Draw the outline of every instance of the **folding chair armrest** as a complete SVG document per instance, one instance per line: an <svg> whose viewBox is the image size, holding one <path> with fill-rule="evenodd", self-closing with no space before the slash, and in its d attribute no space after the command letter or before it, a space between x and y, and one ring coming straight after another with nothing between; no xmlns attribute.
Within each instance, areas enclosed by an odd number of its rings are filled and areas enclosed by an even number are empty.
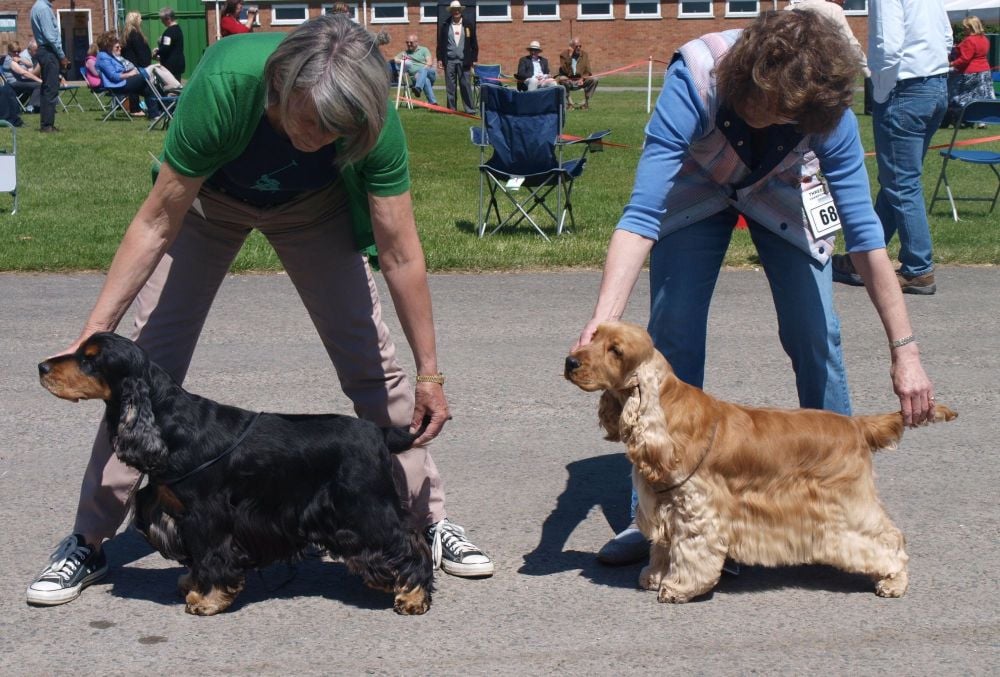
<svg viewBox="0 0 1000 677"><path fill-rule="evenodd" d="M480 125L476 127L470 127L470 139L472 144L481 148L484 148L489 146L485 131Z"/></svg>
<svg viewBox="0 0 1000 677"><path fill-rule="evenodd" d="M611 133L610 129L592 133L588 137L577 139L560 139L556 142L561 145L567 146L584 143L588 145L599 141Z"/></svg>

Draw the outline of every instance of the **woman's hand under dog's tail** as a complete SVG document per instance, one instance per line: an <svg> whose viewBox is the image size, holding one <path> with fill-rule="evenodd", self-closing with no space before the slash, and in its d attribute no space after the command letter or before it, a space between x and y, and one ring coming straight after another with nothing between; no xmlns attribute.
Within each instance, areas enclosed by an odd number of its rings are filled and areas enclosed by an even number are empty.
<svg viewBox="0 0 1000 677"><path fill-rule="evenodd" d="M904 425L902 411L889 414L856 417L862 428L862 432L871 451L886 450L895 450L904 430ZM951 421L959 415L947 406L939 404L935 405L933 422Z"/></svg>

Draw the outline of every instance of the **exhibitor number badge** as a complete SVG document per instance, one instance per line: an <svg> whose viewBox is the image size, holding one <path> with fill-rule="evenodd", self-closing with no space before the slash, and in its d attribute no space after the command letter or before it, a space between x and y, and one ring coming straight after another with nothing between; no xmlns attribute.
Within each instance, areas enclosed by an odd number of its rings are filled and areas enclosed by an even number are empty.
<svg viewBox="0 0 1000 677"><path fill-rule="evenodd" d="M816 185L803 191L803 206L811 230L815 238L819 239L831 234L841 228L841 222L840 217L825 181L821 181Z"/></svg>

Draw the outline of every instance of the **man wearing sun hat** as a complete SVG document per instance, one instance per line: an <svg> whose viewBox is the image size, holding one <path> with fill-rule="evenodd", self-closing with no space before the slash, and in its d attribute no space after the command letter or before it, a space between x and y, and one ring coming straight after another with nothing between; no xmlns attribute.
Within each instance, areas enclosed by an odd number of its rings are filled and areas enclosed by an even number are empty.
<svg viewBox="0 0 1000 677"><path fill-rule="evenodd" d="M475 114L477 110L473 107L469 73L473 65L478 59L478 44L474 22L464 22L463 7L459 0L452 0L449 5L450 19L442 23L439 28L437 47L438 67L445 71L447 106L452 110L457 110L456 85L459 85L466 113Z"/></svg>
<svg viewBox="0 0 1000 677"><path fill-rule="evenodd" d="M520 59L515 77L517 81L518 91L532 91L540 87L549 87L558 85L557 81L550 76L549 64L547 59L541 56L542 49L538 40L532 40L527 47L529 54Z"/></svg>

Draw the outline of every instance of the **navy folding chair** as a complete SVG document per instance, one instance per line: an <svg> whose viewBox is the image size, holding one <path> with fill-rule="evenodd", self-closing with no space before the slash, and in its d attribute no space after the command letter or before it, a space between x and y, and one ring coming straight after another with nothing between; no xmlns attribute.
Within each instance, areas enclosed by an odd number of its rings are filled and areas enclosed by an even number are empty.
<svg viewBox="0 0 1000 677"><path fill-rule="evenodd" d="M954 221L959 220L955 201L983 201L991 203L989 214L993 211L1000 196L1000 172L997 168L1000 164L1000 152L993 150L966 150L956 149L956 141L959 129L965 124L980 125L1000 125L1000 100L976 100L966 104L954 126L955 128L948 148L939 152L943 158L941 170L930 205L932 211L936 202L947 200L950 204ZM997 180L997 188L992 197L972 196L954 196L946 172L951 160L977 165L990 167ZM943 182L947 196L938 197L940 187Z"/></svg>
<svg viewBox="0 0 1000 677"><path fill-rule="evenodd" d="M474 104L478 109L480 98L480 88L482 84L489 84L501 86L502 70L500 64L474 64L472 70L472 80Z"/></svg>
<svg viewBox="0 0 1000 677"><path fill-rule="evenodd" d="M480 187L477 231L482 238L490 225L492 234L506 226L516 227L526 219L543 238L549 239L540 222L546 212L551 219L557 236L563 232L568 215L570 225L575 226L571 200L574 181L584 172L588 152L603 150L601 141L611 130L597 132L585 138L568 140L562 138L565 90L561 87L552 87L526 92L484 83L481 88L480 114L481 125L470 129L472 143L480 148ZM579 156L564 161L564 151L571 147L582 151ZM546 200L552 194L556 209L550 208ZM501 204L510 211L505 217L501 215ZM537 207L542 210L537 220L533 215ZM491 212L496 218L495 224L489 223ZM487 161L486 154L491 148L493 154ZM486 204L486 187L489 187L489 200Z"/></svg>
<svg viewBox="0 0 1000 677"><path fill-rule="evenodd" d="M173 114L179 99L180 94L176 92L169 93L161 92L159 85L146 69L140 69L140 73L143 77L152 95L159 104L160 114L151 120L147 128L147 132L156 128L160 128L165 130L173 119Z"/></svg>

